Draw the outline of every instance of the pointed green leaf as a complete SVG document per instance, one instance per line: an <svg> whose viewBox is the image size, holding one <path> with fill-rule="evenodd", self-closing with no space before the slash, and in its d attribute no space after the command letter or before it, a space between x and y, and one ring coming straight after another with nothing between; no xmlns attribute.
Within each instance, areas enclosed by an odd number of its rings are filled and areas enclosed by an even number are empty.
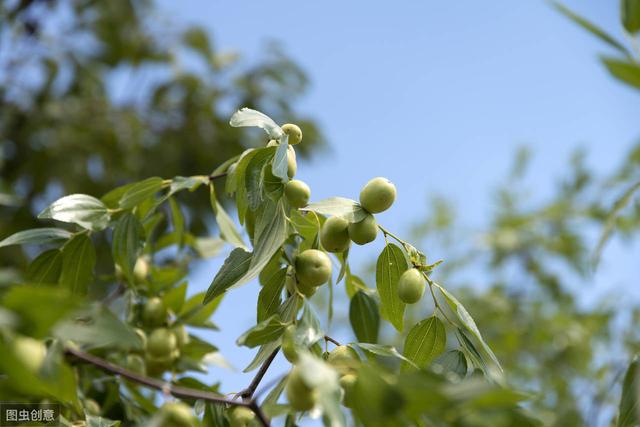
<svg viewBox="0 0 640 427"><path fill-rule="evenodd" d="M302 210L305 211L312 211L322 215L331 216L339 216L344 218L351 222L358 222L362 220L366 217L367 213L358 203L350 199L339 197L333 197L316 202L311 203Z"/></svg>
<svg viewBox="0 0 640 427"><path fill-rule="evenodd" d="M38 228L19 232L18 232L0 241L0 248L3 247L12 245L35 244L41 244L65 240L71 237L72 233L62 229L52 228Z"/></svg>
<svg viewBox="0 0 640 427"><path fill-rule="evenodd" d="M285 134L281 139L275 153L271 171L273 175L281 179L281 181L285 183L289 181L288 172L288 146L289 148L288 139L288 135Z"/></svg>
<svg viewBox="0 0 640 427"><path fill-rule="evenodd" d="M280 139L284 134L281 128L268 116L256 110L245 107L235 112L230 119L230 125L233 127L257 127L262 129L273 139Z"/></svg>
<svg viewBox="0 0 640 427"><path fill-rule="evenodd" d="M621 17L624 27L629 33L634 34L640 31L640 0L621 0Z"/></svg>
<svg viewBox="0 0 640 427"><path fill-rule="evenodd" d="M229 243L238 248L247 249L247 247L243 239L234 222L224 209L217 199L214 186L210 184L210 200L211 206L216 218L216 222L219 228L221 237Z"/></svg>
<svg viewBox="0 0 640 427"><path fill-rule="evenodd" d="M59 199L52 204L37 216L41 219L52 219L63 222L74 223L86 229L95 231L99 231L105 228L110 220L110 216L106 205L101 201L91 196L80 194L73 194Z"/></svg>
<svg viewBox="0 0 640 427"><path fill-rule="evenodd" d="M134 268L144 241L144 230L136 216L130 213L127 213L119 219L114 228L112 240L112 255L114 260L130 283L134 283L133 272Z"/></svg>
<svg viewBox="0 0 640 427"><path fill-rule="evenodd" d="M281 336L288 323L283 322L278 314L275 314L261 322L241 335L237 341L237 345L250 347L250 348L265 344L277 340Z"/></svg>
<svg viewBox="0 0 640 427"><path fill-rule="evenodd" d="M376 284L381 303L381 310L382 316L390 322L398 331L402 331L403 327L403 319L406 304L400 300L397 290L398 281L400 276L408 267L404 252L397 246L393 244L387 244L377 260L376 271Z"/></svg>
<svg viewBox="0 0 640 427"><path fill-rule="evenodd" d="M250 266L252 258L252 254L240 248L235 248L230 254L214 278L208 290L204 299L205 304L223 294L228 288L232 286L245 275Z"/></svg>
<svg viewBox="0 0 640 427"><path fill-rule="evenodd" d="M46 283L53 284L58 283L62 267L62 252L56 248L42 253L31 262L26 273L26 277L30 283L37 284Z"/></svg>
<svg viewBox="0 0 640 427"><path fill-rule="evenodd" d="M148 199L161 190L164 186L164 180L159 177L151 177L131 185L123 195L119 202L120 209L129 209L136 206L147 199Z"/></svg>
<svg viewBox="0 0 640 427"><path fill-rule="evenodd" d="M432 360L444 351L446 343L446 333L444 325L437 317L433 316L419 322L411 328L406 337L403 352L405 357L414 362L418 367L423 368L429 365ZM409 366L403 365L404 370Z"/></svg>
<svg viewBox="0 0 640 427"><path fill-rule="evenodd" d="M392 346L388 345L373 344L367 343L355 343L353 344L348 344L351 346L356 346L364 350L380 356L387 357L391 357L396 358L402 361L407 363L412 366L417 368L417 366L410 360L398 352L396 348Z"/></svg>
<svg viewBox="0 0 640 427"><path fill-rule="evenodd" d="M93 279L93 271L96 261L96 253L93 244L87 235L83 234L79 234L69 241L62 249L62 269L60 277L60 284L66 287L75 294L85 294L90 283Z"/></svg>
<svg viewBox="0 0 640 427"><path fill-rule="evenodd" d="M368 343L376 343L378 338L380 322L378 306L375 300L364 292L358 291L351 300L350 304L349 317L352 328L359 342Z"/></svg>
<svg viewBox="0 0 640 427"><path fill-rule="evenodd" d="M459 350L450 350L444 354L434 361L434 370L436 366L443 372L453 372L461 378L465 377L467 373L467 361L464 353Z"/></svg>
<svg viewBox="0 0 640 427"><path fill-rule="evenodd" d="M277 312L281 302L282 291L284 287L287 270L286 267L278 270L273 274L267 278L263 286L260 291L258 298L257 317L257 321L260 322L266 319Z"/></svg>
<svg viewBox="0 0 640 427"><path fill-rule="evenodd" d="M261 203L263 199L263 189L264 185L263 176L264 176L263 172L267 164L274 156L276 149L275 147L265 147L257 150L250 160L246 168L245 175L245 182L248 206L251 211L255 211Z"/></svg>
<svg viewBox="0 0 640 427"><path fill-rule="evenodd" d="M631 86L636 88L640 88L640 65L634 62L617 59L618 58L603 57L601 59L611 75Z"/></svg>
<svg viewBox="0 0 640 427"><path fill-rule="evenodd" d="M619 412L616 427L630 427L637 426L640 422L639 403L640 405L640 378L638 370L639 361L636 357L631 363L628 368L624 378L621 398L619 406Z"/></svg>

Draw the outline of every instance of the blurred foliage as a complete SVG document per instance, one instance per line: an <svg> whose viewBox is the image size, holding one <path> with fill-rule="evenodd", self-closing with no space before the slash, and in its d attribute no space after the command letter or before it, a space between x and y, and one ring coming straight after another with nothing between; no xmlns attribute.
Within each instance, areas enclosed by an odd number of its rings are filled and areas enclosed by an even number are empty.
<svg viewBox="0 0 640 427"><path fill-rule="evenodd" d="M303 156L323 143L323 139L313 120L293 114L292 106L307 88L308 82L304 72L275 45L268 45L258 60L243 62L238 54L218 47L208 33L201 27L181 28L160 15L151 0L75 1L18 0L0 4L0 156L0 237L34 226L33 217L50 201L64 194L77 193L100 195L121 184L155 175L176 176L196 173L207 174L221 163L246 148L263 142L262 135L252 134L253 139L240 138L241 132L228 126L228 117L240 106L262 108L282 122L295 121L305 132L305 146L298 151ZM196 230L202 232L206 224L207 201L194 200L190 216ZM21 251L4 249L0 264L6 266L25 265Z"/></svg>

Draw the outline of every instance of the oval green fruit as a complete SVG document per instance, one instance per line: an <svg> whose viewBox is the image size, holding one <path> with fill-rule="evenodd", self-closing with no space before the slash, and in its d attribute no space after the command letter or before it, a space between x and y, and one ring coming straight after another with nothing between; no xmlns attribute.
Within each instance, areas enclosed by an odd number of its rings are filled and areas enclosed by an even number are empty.
<svg viewBox="0 0 640 427"><path fill-rule="evenodd" d="M392 182L385 178L381 177L377 177L369 181L362 189L360 195L360 205L366 210L371 213L379 213L388 209L393 203L396 197L396 187Z"/></svg>
<svg viewBox="0 0 640 427"><path fill-rule="evenodd" d="M373 215L367 214L364 219L359 222L349 224L348 232L351 240L358 245L363 245L374 241L377 236L378 228L377 223Z"/></svg>
<svg viewBox="0 0 640 427"><path fill-rule="evenodd" d="M302 181L294 179L285 184L284 193L290 205L295 208L302 208L308 205L309 200L310 196L310 189L308 185Z"/></svg>
<svg viewBox="0 0 640 427"><path fill-rule="evenodd" d="M255 419L255 415L253 411L245 407L235 406L230 408L228 412L228 418L230 423L230 427L246 427Z"/></svg>
<svg viewBox="0 0 640 427"><path fill-rule="evenodd" d="M146 375L146 366L143 358L139 355L133 354L128 354L126 360L126 368L131 371L138 374L142 375Z"/></svg>
<svg viewBox="0 0 640 427"><path fill-rule="evenodd" d="M300 284L307 286L316 287L325 283L330 279L332 270L331 261L326 253L322 251L314 249L308 249L299 254L295 259L295 263L296 275Z"/></svg>
<svg viewBox="0 0 640 427"><path fill-rule="evenodd" d="M159 328L152 331L152 332L148 338L147 349L148 354L155 357L170 357L177 348L177 339L174 333L165 328Z"/></svg>
<svg viewBox="0 0 640 427"><path fill-rule="evenodd" d="M27 369L34 373L38 372L42 366L46 357L47 351L45 344L38 340L28 337L24 337L16 337L13 341L13 348L14 354Z"/></svg>
<svg viewBox="0 0 640 427"><path fill-rule="evenodd" d="M139 257L135 263L133 272L136 282L140 283L145 282L149 274L150 270L150 266L148 260L143 257Z"/></svg>
<svg viewBox="0 0 640 427"><path fill-rule="evenodd" d="M298 359L298 354L295 345L295 339L296 325L288 325L284 332L281 349L286 359L291 363L296 363Z"/></svg>
<svg viewBox="0 0 640 427"><path fill-rule="evenodd" d="M166 402L160 409L159 413L161 420L160 427L195 427L198 423L191 407L181 402Z"/></svg>
<svg viewBox="0 0 640 427"><path fill-rule="evenodd" d="M84 404L83 405L86 413L90 415L99 416L101 412L101 410L100 405L93 399L89 398L84 400Z"/></svg>
<svg viewBox="0 0 640 427"><path fill-rule="evenodd" d="M313 408L316 402L316 392L304 382L299 366L295 366L291 371L288 378L286 386L286 393L287 399L292 408L298 411L307 411Z"/></svg>
<svg viewBox="0 0 640 427"><path fill-rule="evenodd" d="M177 346L178 348L182 348L191 341L190 340L189 334L184 325L180 325L178 326L173 328L173 333L175 334L177 342Z"/></svg>
<svg viewBox="0 0 640 427"><path fill-rule="evenodd" d="M424 278L418 269L414 268L410 268L401 275L398 282L398 293L400 300L408 304L413 304L420 300L425 290L425 282Z"/></svg>
<svg viewBox="0 0 640 427"><path fill-rule="evenodd" d="M302 138L302 132L299 126L293 124L287 123L281 127L284 132L288 135L288 144L295 145L301 142Z"/></svg>
<svg viewBox="0 0 640 427"><path fill-rule="evenodd" d="M335 253L343 252L349 248L350 241L348 229L349 229L349 224L347 220L341 217L333 216L326 220L320 232L320 241L322 245L327 251Z"/></svg>
<svg viewBox="0 0 640 427"><path fill-rule="evenodd" d="M143 308L142 315L142 319L144 324L150 327L154 327L159 326L165 323L167 318L168 313L163 301L157 297L151 297L145 304Z"/></svg>
<svg viewBox="0 0 640 427"><path fill-rule="evenodd" d="M287 173L289 178L293 178L296 175L297 171L297 159L296 155L295 150L290 144L287 148L288 149L287 156L287 168L288 166Z"/></svg>
<svg viewBox="0 0 640 427"><path fill-rule="evenodd" d="M344 345L340 345L330 352L327 357L327 362L334 366L352 366L357 361L359 361L359 357L356 351L352 348L348 346Z"/></svg>

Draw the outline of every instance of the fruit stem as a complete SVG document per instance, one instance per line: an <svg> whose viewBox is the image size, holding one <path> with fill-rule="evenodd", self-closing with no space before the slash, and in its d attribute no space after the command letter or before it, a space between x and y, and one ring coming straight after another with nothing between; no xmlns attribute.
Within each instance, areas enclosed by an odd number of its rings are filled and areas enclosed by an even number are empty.
<svg viewBox="0 0 640 427"><path fill-rule="evenodd" d="M341 346L341 344L336 340L326 335L325 334L324 339L325 341L330 342L337 346Z"/></svg>
<svg viewBox="0 0 640 427"><path fill-rule="evenodd" d="M270 427L270 422L257 403L254 399L247 401L240 401L228 399L211 392L179 386L175 386L168 382L140 375L116 365L98 357L74 348L67 347L65 350L65 355L70 356L83 362L91 364L102 370L119 376L147 387L158 390L164 393L180 398L195 400L202 400L219 404L224 404L232 406L240 406L248 408L253 411L261 423L263 427Z"/></svg>

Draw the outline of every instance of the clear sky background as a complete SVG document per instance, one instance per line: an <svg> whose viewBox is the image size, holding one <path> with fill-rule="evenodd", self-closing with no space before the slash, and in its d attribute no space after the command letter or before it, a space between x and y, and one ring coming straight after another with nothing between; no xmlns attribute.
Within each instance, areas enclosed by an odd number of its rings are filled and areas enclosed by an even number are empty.
<svg viewBox="0 0 640 427"><path fill-rule="evenodd" d="M249 59L257 57L269 41L279 41L285 52L307 71L313 87L297 108L319 120L331 147L307 163L299 164L298 177L311 185L313 200L337 195L356 198L363 184L374 176L386 176L396 184L399 198L391 210L378 216L381 224L406 236L411 224L417 223L427 210L428 194L443 193L453 200L464 222L480 227L488 218L493 207L490 190L504 179L518 145L527 144L535 154L529 178L537 198L549 193L567 163L570 153L578 146L588 149L588 164L603 173L615 167L633 141L640 137L640 93L612 80L597 60L597 54L611 52L603 45L557 13L547 2L536 0L370 2L358 1L247 1L195 0L178 2L162 0L162 11L176 24L198 23L210 29L219 50L236 50ZM258 285L251 284L229 293L213 319L224 330L211 336L235 368L243 369L255 352L235 347L234 339L253 324ZM612 286L639 275L637 246L634 252L614 249L616 255L623 255L617 262L606 256L597 285ZM578 0L565 3L620 36L617 1ZM248 383L250 376L213 368L208 378L222 380L222 391L237 391ZM192 286L205 289L220 265L216 260L207 264L193 276ZM381 250L382 244L378 243L352 252L356 272ZM286 365L278 362L273 374L286 372ZM344 331L334 333L347 342L351 337ZM427 252L437 258L437 248L425 248Z"/></svg>

